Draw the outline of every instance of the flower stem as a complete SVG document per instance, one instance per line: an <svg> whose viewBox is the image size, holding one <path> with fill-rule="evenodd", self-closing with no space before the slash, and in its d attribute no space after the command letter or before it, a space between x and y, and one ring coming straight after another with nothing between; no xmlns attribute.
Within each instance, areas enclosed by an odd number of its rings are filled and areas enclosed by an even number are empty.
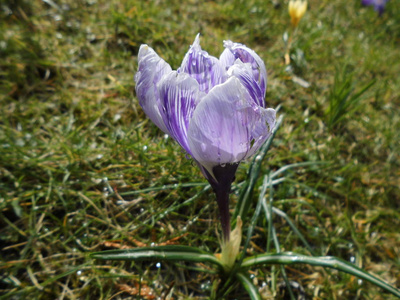
<svg viewBox="0 0 400 300"><path fill-rule="evenodd" d="M230 234L231 228L230 223L229 200L229 195L231 191L231 185L235 178L235 174L239 164L237 162L232 164L227 164L214 166L212 169L212 173L202 167L200 168L212 187L216 195L219 212L220 219L222 227L222 233L223 237L222 242L228 242L230 239Z"/></svg>
<svg viewBox="0 0 400 300"><path fill-rule="evenodd" d="M230 239L230 233L231 229L230 222L229 201L229 192L223 191L215 191L219 210L219 214L222 227L222 230L223 242L228 242Z"/></svg>

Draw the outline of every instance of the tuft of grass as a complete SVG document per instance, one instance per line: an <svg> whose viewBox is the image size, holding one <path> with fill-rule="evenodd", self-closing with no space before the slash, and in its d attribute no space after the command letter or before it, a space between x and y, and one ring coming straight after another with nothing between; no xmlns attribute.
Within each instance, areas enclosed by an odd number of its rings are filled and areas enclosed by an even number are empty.
<svg viewBox="0 0 400 300"><path fill-rule="evenodd" d="M325 112L328 127L331 131L343 129L343 121L345 117L350 117L359 107L363 94L369 90L376 82L372 81L361 87L356 92L355 89L358 83L353 82L353 78L352 71L346 66L341 70L337 69L333 84L330 93L328 97L329 105Z"/></svg>

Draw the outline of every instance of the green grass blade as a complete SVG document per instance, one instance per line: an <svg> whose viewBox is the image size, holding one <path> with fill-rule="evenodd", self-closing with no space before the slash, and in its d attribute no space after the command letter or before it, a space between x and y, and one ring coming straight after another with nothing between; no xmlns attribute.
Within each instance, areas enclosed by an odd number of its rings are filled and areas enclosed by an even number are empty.
<svg viewBox="0 0 400 300"><path fill-rule="evenodd" d="M274 207L272 207L272 211L279 216L285 219L285 220L289 225L293 231L303 243L311 254L314 255L315 255L314 250L313 252L312 248L303 235L297 228L293 222L286 213Z"/></svg>
<svg viewBox="0 0 400 300"><path fill-rule="evenodd" d="M222 271L222 266L219 260L213 255L194 247L170 245L170 246L147 247L124 250L113 250L97 252L89 254L92 258L106 260L114 260L137 261L152 261L156 260L171 261L181 261L200 262L204 263L208 262L218 266Z"/></svg>
<svg viewBox="0 0 400 300"><path fill-rule="evenodd" d="M353 275L370 282L380 287L386 291L400 298L400 290L399 290L380 279L374 276L352 264L336 257L324 256L312 257L291 252L284 252L277 254L266 254L250 257L244 260L242 264L242 268L247 268L265 264L279 264L283 265L300 264L307 264L311 265L331 268Z"/></svg>
<svg viewBox="0 0 400 300"><path fill-rule="evenodd" d="M260 300L262 299L257 289L252 283L248 277L244 274L239 272L239 273L236 274L236 276L239 281L246 290L248 293L250 297L250 299L255 300Z"/></svg>
<svg viewBox="0 0 400 300"><path fill-rule="evenodd" d="M276 177L280 174L283 173L288 170L293 168L300 167L311 166L316 165L327 164L330 162L318 161L309 161L305 162L297 163L286 165L282 167L276 171L272 173L271 178L275 178Z"/></svg>
<svg viewBox="0 0 400 300"><path fill-rule="evenodd" d="M272 204L273 200L273 190L271 185L269 188L269 197L268 204L266 199L265 198L259 199L262 201L262 205L265 211L265 215L268 222L268 235L267 244L266 249L267 247L267 253L271 252L270 251L270 244L272 240L273 240L276 251L279 253L281 252L280 248L280 244L277 236L275 227L273 221L273 212L272 214L273 208ZM295 299L286 271L283 265L280 266L280 267L282 274L282 276L286 284L287 289L289 293L290 299L293 300Z"/></svg>
<svg viewBox="0 0 400 300"><path fill-rule="evenodd" d="M147 188L139 190L133 191L124 192L120 193L120 196L130 196L138 194L145 193L160 191L171 189L176 189L190 187L199 187L206 186L209 184L205 182L194 182L192 183L186 183L174 184L159 186ZM114 193L111 193L110 196L114 195ZM112 188L109 190L112 191Z"/></svg>
<svg viewBox="0 0 400 300"><path fill-rule="evenodd" d="M246 184L243 188L237 203L233 216L234 221L239 214L244 222L247 215L247 212L250 206L252 199L251 195L252 195L255 185L259 175L262 162L266 155L279 128L283 120L283 114L278 119L275 127L270 137L264 144L261 148L258 154L254 157L250 166L247 179Z"/></svg>
<svg viewBox="0 0 400 300"><path fill-rule="evenodd" d="M249 226L248 228L247 235L243 250L239 260L239 265L238 263L239 267L243 261L252 236L253 236L253 232L258 220L261 211L263 199L266 193L267 187L269 186L270 178L267 176L265 176L263 182L262 189L260 193L259 198L256 209L253 216Z"/></svg>

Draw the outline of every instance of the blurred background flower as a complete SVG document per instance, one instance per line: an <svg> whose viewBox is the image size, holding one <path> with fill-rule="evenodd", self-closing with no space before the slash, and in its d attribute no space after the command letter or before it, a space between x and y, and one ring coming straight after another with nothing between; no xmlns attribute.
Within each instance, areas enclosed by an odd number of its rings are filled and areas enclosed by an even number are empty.
<svg viewBox="0 0 400 300"><path fill-rule="evenodd" d="M387 0L362 0L362 2L361 3L366 6L374 6L374 10L378 12L381 15L384 11L386 4L389 1Z"/></svg>
<svg viewBox="0 0 400 300"><path fill-rule="evenodd" d="M307 1L299 0L291 0L289 3L289 7L288 7L290 18L291 16L291 22L294 27L297 27L298 24L301 19L305 13L307 9Z"/></svg>

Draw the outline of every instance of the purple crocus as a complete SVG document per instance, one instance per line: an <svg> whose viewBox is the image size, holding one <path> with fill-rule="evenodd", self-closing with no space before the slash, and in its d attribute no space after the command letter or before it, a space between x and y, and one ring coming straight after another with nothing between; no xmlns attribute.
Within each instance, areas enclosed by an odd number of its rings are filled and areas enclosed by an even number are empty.
<svg viewBox="0 0 400 300"><path fill-rule="evenodd" d="M196 38L185 57L180 67L175 71L147 45L141 45L138 56L138 71L135 77L137 97L141 106L148 117L163 131L175 139L194 160L216 193L222 226L224 240L229 241L230 228L229 213L229 193L239 163L254 154L270 135L276 120L276 113L274 109L266 108L265 99L267 76L265 65L259 56L252 50L242 44L224 41L224 50L218 60L201 49L199 34Z"/></svg>
<svg viewBox="0 0 400 300"><path fill-rule="evenodd" d="M380 16L383 13L387 2L389 1L387 0L362 0L362 5L369 6L374 6L374 10L378 12Z"/></svg>

